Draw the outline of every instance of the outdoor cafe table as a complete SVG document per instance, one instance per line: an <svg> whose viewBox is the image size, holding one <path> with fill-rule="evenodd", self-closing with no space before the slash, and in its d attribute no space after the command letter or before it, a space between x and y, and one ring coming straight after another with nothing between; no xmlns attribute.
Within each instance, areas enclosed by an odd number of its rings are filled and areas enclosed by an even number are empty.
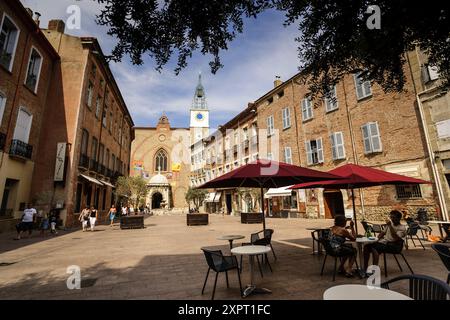
<svg viewBox="0 0 450 320"><path fill-rule="evenodd" d="M323 297L324 300L414 300L407 296L397 292L390 290L378 287L370 287L366 285L348 284L344 285L340 285L329 288L324 292Z"/></svg>
<svg viewBox="0 0 450 320"><path fill-rule="evenodd" d="M254 280L254 258L256 255L265 254L271 251L270 247L259 245L247 245L249 246L244 246L231 249L231 254L244 255L248 255L250 262L250 283L244 291L243 296L244 298L252 294L258 294L271 293L270 289L256 287Z"/></svg>
<svg viewBox="0 0 450 320"><path fill-rule="evenodd" d="M216 239L221 240L228 240L230 245L230 250L234 248L233 247L232 244L234 240L242 239L246 237L242 235L224 235Z"/></svg>
<svg viewBox="0 0 450 320"><path fill-rule="evenodd" d="M363 265L364 265L363 256L363 247L364 245L374 243L378 241L378 238L375 237L371 238L363 237L359 237L358 239L357 237L355 242L357 246L359 258L359 264L360 262L359 269L361 276L363 271L364 273L365 271Z"/></svg>
<svg viewBox="0 0 450 320"><path fill-rule="evenodd" d="M443 240L443 242L446 242L448 239L449 235L447 231L446 232L446 236L444 237L442 230L444 229L443 226L444 225L448 225L448 227L449 229L450 227L450 221L439 221L431 220L426 222L429 222L427 223L438 224L441 237Z"/></svg>

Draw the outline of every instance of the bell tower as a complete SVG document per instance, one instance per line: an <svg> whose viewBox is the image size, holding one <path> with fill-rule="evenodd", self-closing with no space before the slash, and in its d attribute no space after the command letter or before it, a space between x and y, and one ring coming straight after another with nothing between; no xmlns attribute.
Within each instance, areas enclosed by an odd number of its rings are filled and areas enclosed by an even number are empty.
<svg viewBox="0 0 450 320"><path fill-rule="evenodd" d="M207 104L206 99L205 91L201 81L201 73L199 73L198 81L190 110L190 123L191 145L192 145L209 135L209 112Z"/></svg>

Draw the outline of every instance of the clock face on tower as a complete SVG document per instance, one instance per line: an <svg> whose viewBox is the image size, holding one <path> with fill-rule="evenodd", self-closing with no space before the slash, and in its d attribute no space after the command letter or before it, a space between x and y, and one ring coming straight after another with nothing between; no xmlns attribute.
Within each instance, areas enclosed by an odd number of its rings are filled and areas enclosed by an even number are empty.
<svg viewBox="0 0 450 320"><path fill-rule="evenodd" d="M196 115L196 119L200 121L204 119L204 117L202 113L197 113Z"/></svg>

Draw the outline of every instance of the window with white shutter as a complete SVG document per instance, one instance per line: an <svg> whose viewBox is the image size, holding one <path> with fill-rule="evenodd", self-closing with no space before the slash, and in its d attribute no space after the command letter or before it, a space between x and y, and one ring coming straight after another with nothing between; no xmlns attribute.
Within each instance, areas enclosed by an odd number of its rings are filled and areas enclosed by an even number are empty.
<svg viewBox="0 0 450 320"><path fill-rule="evenodd" d="M274 131L274 121L273 116L269 116L267 119L267 135L269 136L273 135Z"/></svg>
<svg viewBox="0 0 450 320"><path fill-rule="evenodd" d="M379 130L378 123L376 122L370 122L362 126L362 130L364 146L364 152L367 154L371 153L380 152L382 151L382 145Z"/></svg>
<svg viewBox="0 0 450 320"><path fill-rule="evenodd" d="M4 66L8 71L12 71L13 63L18 41L20 31L14 22L5 14L3 15L2 24L0 30L0 64Z"/></svg>
<svg viewBox="0 0 450 320"><path fill-rule="evenodd" d="M323 149L322 138L320 138L316 140L317 152L317 159L318 163L322 163L324 162Z"/></svg>
<svg viewBox="0 0 450 320"><path fill-rule="evenodd" d="M291 149L290 147L286 147L284 148L285 160L284 158L285 162L285 163L292 164L292 156Z"/></svg>
<svg viewBox="0 0 450 320"><path fill-rule="evenodd" d="M356 90L357 98L359 100L368 97L372 95L370 81L364 81L359 77L361 73L356 73L358 74L354 74L354 78Z"/></svg>
<svg viewBox="0 0 450 320"><path fill-rule="evenodd" d="M312 118L313 118L312 102L310 98L309 97L302 100L302 113L303 121L306 121Z"/></svg>
<svg viewBox="0 0 450 320"><path fill-rule="evenodd" d="M21 141L25 143L28 143L31 129L32 121L32 115L28 111L23 108L20 108L18 114L17 120L14 132L13 139Z"/></svg>
<svg viewBox="0 0 450 320"><path fill-rule="evenodd" d="M336 86L333 86L326 94L324 100L325 100L325 104L326 112L329 112L338 109L338 104L336 90Z"/></svg>
<svg viewBox="0 0 450 320"><path fill-rule="evenodd" d="M343 133L341 132L335 132L330 136L332 148L332 156L333 160L344 159L345 159L345 149L344 144Z"/></svg>
<svg viewBox="0 0 450 320"><path fill-rule="evenodd" d="M282 113L283 129L286 129L291 127L290 110L288 107L283 109L282 108Z"/></svg>
<svg viewBox="0 0 450 320"><path fill-rule="evenodd" d="M42 63L42 57L40 53L34 48L32 48L29 59L25 82L26 86L34 92L36 93L37 91L40 74Z"/></svg>
<svg viewBox="0 0 450 320"><path fill-rule="evenodd" d="M305 143L305 147L307 158L307 163L308 165L312 165L313 163L312 154L311 145L311 141L306 141Z"/></svg>

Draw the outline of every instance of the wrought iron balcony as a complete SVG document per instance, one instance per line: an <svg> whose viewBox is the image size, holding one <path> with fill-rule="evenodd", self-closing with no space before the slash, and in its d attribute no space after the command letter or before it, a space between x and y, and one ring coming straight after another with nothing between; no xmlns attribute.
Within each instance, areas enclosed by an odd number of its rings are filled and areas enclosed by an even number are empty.
<svg viewBox="0 0 450 320"><path fill-rule="evenodd" d="M6 134L0 132L0 150L4 150L6 142Z"/></svg>
<svg viewBox="0 0 450 320"><path fill-rule="evenodd" d="M88 169L89 167L89 158L88 156L84 154L80 154L79 165L81 167Z"/></svg>
<svg viewBox="0 0 450 320"><path fill-rule="evenodd" d="M21 157L22 158L31 159L33 147L30 145L26 143L19 140L12 140L11 143L9 154L15 156Z"/></svg>

